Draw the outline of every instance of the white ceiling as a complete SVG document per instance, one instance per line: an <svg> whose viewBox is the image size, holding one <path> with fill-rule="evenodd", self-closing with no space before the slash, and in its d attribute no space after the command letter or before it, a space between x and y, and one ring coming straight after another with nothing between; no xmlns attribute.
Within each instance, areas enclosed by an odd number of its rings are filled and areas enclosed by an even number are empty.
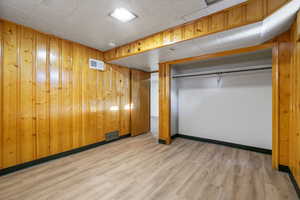
<svg viewBox="0 0 300 200"><path fill-rule="evenodd" d="M172 65L172 70L174 75L181 74L186 74L204 72L218 71L224 69L249 68L253 67L254 68L272 66L272 48L268 49L260 50L254 52L250 52L221 57L213 58L205 60L196 60L183 63L180 63Z"/></svg>
<svg viewBox="0 0 300 200"><path fill-rule="evenodd" d="M111 61L111 63L135 68L148 71L153 71L158 70L158 63L163 62L184 58L207 54L217 52L221 52L226 50L235 49L251 46L257 45L261 43L261 39L260 34L261 33L262 21L257 23L253 24L230 30L194 39L179 43L176 43L170 46L165 47L149 51L135 55L123 58L117 60Z"/></svg>
<svg viewBox="0 0 300 200"><path fill-rule="evenodd" d="M135 55L111 61L111 63L149 71L154 71L158 69L158 63L179 59L201 55L235 49L258 45L269 40L278 35L288 30L290 27L300 6L300 0L293 0L264 20L256 23L237 28L203 37L197 38L179 43L172 44L172 45L156 49Z"/></svg>
<svg viewBox="0 0 300 200"><path fill-rule="evenodd" d="M204 0L0 0L0 17L14 22L28 26L46 33L51 34L101 50L106 50L112 48L108 44L112 41L118 46L138 39L163 30L168 28L218 11L242 2L247 0L224 0L208 7ZM117 7L124 7L136 14L138 18L128 23L122 23L108 16Z"/></svg>

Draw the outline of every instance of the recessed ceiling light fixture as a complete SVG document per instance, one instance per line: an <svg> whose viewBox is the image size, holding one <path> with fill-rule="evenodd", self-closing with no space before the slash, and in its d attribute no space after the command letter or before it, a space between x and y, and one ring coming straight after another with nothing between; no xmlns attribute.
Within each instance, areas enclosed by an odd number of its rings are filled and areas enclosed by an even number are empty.
<svg viewBox="0 0 300 200"><path fill-rule="evenodd" d="M117 8L109 15L112 17L122 22L128 22L136 18L137 16L126 9L124 8Z"/></svg>
<svg viewBox="0 0 300 200"><path fill-rule="evenodd" d="M115 43L111 41L111 43L110 41L108 45L111 47L116 47L116 44Z"/></svg>

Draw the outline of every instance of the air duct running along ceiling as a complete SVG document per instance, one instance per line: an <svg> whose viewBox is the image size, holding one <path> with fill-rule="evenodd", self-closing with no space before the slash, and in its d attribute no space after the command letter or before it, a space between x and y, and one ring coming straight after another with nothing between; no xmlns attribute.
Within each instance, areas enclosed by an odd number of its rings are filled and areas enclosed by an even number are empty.
<svg viewBox="0 0 300 200"><path fill-rule="evenodd" d="M274 13L266 18L267 19L263 20L261 35L261 42L265 42L286 31L290 28L294 20L298 10L300 9L300 0L292 0Z"/></svg>
<svg viewBox="0 0 300 200"><path fill-rule="evenodd" d="M112 61L110 63L122 65L147 71L158 70L158 63L178 59L201 55L235 49L258 45L263 43L288 30L293 22L297 12L300 7L300 0L292 0L274 13L261 22L256 23L237 28L203 37L197 38L157 49Z"/></svg>

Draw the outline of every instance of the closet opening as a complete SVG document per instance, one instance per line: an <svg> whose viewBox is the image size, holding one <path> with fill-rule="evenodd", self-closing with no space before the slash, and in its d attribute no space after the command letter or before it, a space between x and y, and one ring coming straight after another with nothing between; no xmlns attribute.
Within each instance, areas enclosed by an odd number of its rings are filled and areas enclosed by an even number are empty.
<svg viewBox="0 0 300 200"><path fill-rule="evenodd" d="M272 92L272 66L274 61L271 48L268 48L252 52L242 53L202 60L194 60L186 62L182 62L170 65L170 127L171 137L177 136L226 145L272 154Z"/></svg>

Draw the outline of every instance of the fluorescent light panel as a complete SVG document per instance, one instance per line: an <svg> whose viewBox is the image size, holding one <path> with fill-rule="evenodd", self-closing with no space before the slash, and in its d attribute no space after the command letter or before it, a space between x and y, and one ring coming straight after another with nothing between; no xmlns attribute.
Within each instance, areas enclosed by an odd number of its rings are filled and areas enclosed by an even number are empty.
<svg viewBox="0 0 300 200"><path fill-rule="evenodd" d="M137 16L132 13L126 9L124 8L118 8L114 10L110 15L112 17L122 22L128 22L136 18Z"/></svg>

